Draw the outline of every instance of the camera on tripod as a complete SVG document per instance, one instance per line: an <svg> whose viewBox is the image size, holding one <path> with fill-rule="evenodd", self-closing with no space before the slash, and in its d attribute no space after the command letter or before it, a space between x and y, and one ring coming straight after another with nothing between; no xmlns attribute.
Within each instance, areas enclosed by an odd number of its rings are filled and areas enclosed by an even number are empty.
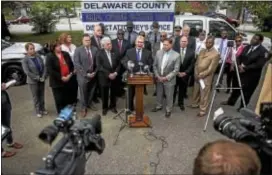
<svg viewBox="0 0 272 175"><path fill-rule="evenodd" d="M214 121L214 127L217 131L230 138L236 140L234 141L241 142L247 144L257 151L259 156L262 163L262 174L272 174L272 102L268 103L262 103L261 105L260 112L261 116L256 115L253 111L245 108L241 109L240 113L245 117L235 117L224 115L224 112L220 109L215 112Z"/></svg>
<svg viewBox="0 0 272 175"><path fill-rule="evenodd" d="M83 175L85 172L85 166L89 156L86 156L86 153L94 151L99 154L103 153L105 146L105 141L100 135L102 131L101 116L97 114L90 119L75 120L73 111L74 107L72 106L67 106L61 111L59 115L54 121L54 125L51 125L44 128L39 135L39 138L44 142L48 144L52 144L59 132L63 132L63 136L44 159L45 164L42 168L38 169L35 173L37 175L73 175L71 174Z"/></svg>

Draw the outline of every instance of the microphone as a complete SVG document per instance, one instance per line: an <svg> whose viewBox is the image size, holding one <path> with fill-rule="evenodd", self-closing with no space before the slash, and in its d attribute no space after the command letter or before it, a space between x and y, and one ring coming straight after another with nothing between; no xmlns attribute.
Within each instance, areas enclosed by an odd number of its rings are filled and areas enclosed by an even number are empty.
<svg viewBox="0 0 272 175"><path fill-rule="evenodd" d="M150 74L150 70L148 65L145 65L144 67L144 71L145 71L149 74Z"/></svg>
<svg viewBox="0 0 272 175"><path fill-rule="evenodd" d="M138 64L140 67L140 74L142 74L143 73L142 68L143 64L144 66L143 62L139 62Z"/></svg>

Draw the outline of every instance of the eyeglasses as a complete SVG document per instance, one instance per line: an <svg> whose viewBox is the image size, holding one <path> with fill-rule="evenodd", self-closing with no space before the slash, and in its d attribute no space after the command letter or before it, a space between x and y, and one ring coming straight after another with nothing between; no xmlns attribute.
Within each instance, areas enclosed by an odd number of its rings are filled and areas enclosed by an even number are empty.
<svg viewBox="0 0 272 175"><path fill-rule="evenodd" d="M236 42L243 42L240 40L236 40Z"/></svg>
<svg viewBox="0 0 272 175"><path fill-rule="evenodd" d="M166 35L160 35L160 37L166 37Z"/></svg>
<svg viewBox="0 0 272 175"><path fill-rule="evenodd" d="M119 33L116 35L124 35L124 33Z"/></svg>

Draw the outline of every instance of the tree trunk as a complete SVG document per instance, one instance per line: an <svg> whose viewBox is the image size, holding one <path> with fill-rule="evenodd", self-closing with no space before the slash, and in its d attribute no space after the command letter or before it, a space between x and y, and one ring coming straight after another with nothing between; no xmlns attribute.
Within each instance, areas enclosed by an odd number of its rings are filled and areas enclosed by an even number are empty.
<svg viewBox="0 0 272 175"><path fill-rule="evenodd" d="M2 39L3 39L8 36L8 37L12 37L11 36L10 32L6 23L5 17L3 13L1 13L1 23L2 27L1 25L1 31Z"/></svg>

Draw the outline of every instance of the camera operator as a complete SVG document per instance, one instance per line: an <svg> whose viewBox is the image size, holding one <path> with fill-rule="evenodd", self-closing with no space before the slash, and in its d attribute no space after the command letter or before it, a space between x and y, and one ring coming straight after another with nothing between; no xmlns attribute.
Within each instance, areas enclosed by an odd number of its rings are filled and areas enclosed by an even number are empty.
<svg viewBox="0 0 272 175"><path fill-rule="evenodd" d="M234 142L226 140L219 140L207 144L202 147L197 156L194 163L193 174L196 175L259 175L261 170L261 164L259 159L255 151L246 144Z"/></svg>
<svg viewBox="0 0 272 175"><path fill-rule="evenodd" d="M5 83L2 83L1 86L1 119L2 125L10 129L11 129L10 123L11 121L11 112L12 108L9 96L6 90L7 88ZM7 137L7 146L13 148L18 149L20 149L24 146L16 142L13 142L12 132L10 132ZM16 153L17 152L4 151L4 150L2 147L1 150L2 158L6 158L14 156Z"/></svg>

